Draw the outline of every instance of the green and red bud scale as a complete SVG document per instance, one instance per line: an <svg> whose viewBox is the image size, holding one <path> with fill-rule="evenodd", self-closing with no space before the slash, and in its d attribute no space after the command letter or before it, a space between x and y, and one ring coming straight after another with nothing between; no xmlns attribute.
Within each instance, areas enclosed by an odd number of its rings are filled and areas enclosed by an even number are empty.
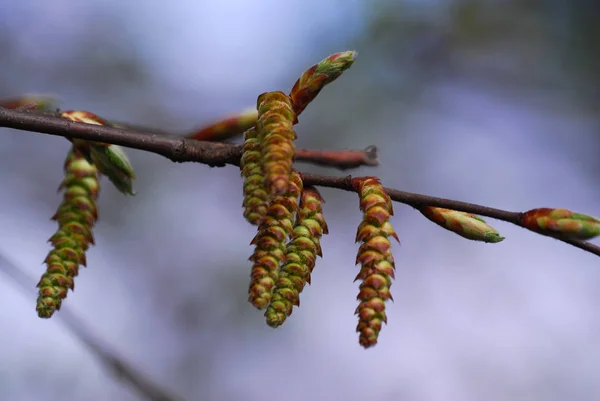
<svg viewBox="0 0 600 401"><path fill-rule="evenodd" d="M600 220L594 217L587 215L573 212L563 208L536 208L528 211L522 214L521 223L524 227L539 234L566 237L579 240L588 240L600 235Z"/></svg>
<svg viewBox="0 0 600 401"><path fill-rule="evenodd" d="M352 66L358 54L356 51L343 51L345 52L336 53L328 57L306 70L296 82L290 92L290 97L292 100L293 108L297 115L301 114L304 109L311 103L326 85L332 82L340 76L346 70Z"/></svg>
<svg viewBox="0 0 600 401"><path fill-rule="evenodd" d="M442 208L428 206L418 210L431 221L444 228L457 234L462 237L467 239L489 243L497 243L506 239L500 235L495 229L491 227L481 218L474 214L465 212Z"/></svg>
<svg viewBox="0 0 600 401"><path fill-rule="evenodd" d="M128 195L135 195L132 184L132 182L136 177L128 157L125 152L121 147L116 145L97 142L92 142L79 139L69 139L75 146L79 150L87 157L90 162L96 166L101 174L106 176L117 189L122 193ZM107 125L106 121L95 114L85 111L66 111L61 114L61 117L77 122L96 125Z"/></svg>

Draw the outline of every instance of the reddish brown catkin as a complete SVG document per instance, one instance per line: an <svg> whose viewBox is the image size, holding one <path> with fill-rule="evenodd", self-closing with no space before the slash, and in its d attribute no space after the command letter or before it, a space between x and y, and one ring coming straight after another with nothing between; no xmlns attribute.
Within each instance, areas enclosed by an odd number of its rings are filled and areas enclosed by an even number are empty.
<svg viewBox="0 0 600 401"><path fill-rule="evenodd" d="M315 187L306 187L302 192L298 211L291 241L286 245L285 262L281 269L280 275L273 293L272 300L265 313L267 324L273 327L283 324L287 317L292 314L293 306L300 306L299 296L306 284L310 282L310 277L315 265L317 256L322 256L320 241L321 236L328 233L328 229L322 213L322 205L324 201Z"/></svg>
<svg viewBox="0 0 600 401"><path fill-rule="evenodd" d="M86 265L85 252L93 242L92 229L97 217L97 210L96 201L99 190L99 175L96 167L88 162L81 153L72 148L65 161L65 177L60 187L64 192L64 199L53 218L59 224L59 230L48 240L54 245L45 260L47 267L38 284L39 294L36 307L39 317L48 318L52 316L54 312L60 309L62 302L67 295L68 289L74 289L74 278L78 275L79 265Z"/></svg>
<svg viewBox="0 0 600 401"><path fill-rule="evenodd" d="M286 243L293 231L294 214L298 211L298 198L303 188L303 184L299 175L295 171L289 184L289 190L285 195L272 198L265 217L258 228L258 232L251 244L255 245L255 250L250 259L253 263L249 288L249 302L259 309L265 309L271 300L273 288L279 277L280 266L285 260Z"/></svg>
<svg viewBox="0 0 600 401"><path fill-rule="evenodd" d="M261 145L261 150L263 173L265 177L265 185L269 194L273 196L280 196L285 194L288 190L294 157L296 135L293 126L296 116L292 109L290 98L282 92L268 92L260 95L257 100L258 118L256 127Z"/></svg>
<svg viewBox="0 0 600 401"><path fill-rule="evenodd" d="M368 348L376 344L383 323L388 323L385 311L385 301L392 299L390 288L394 274L395 266L388 237L393 237L399 242L397 235L389 221L393 213L392 203L377 177L366 177L353 180L354 185L359 195L360 201L360 208L363 213L363 218L357 230L356 241L361 243L358 252L356 263L361 263L361 269L355 280L362 280L357 298L360 302L355 312L358 316L359 320L357 327L359 334L359 342L364 348Z"/></svg>

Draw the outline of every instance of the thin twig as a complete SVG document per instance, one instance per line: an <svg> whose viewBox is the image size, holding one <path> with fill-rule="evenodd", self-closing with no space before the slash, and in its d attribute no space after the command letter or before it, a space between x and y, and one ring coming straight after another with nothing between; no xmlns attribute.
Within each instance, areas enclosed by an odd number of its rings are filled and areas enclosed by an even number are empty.
<svg viewBox="0 0 600 401"><path fill-rule="evenodd" d="M423 207L428 206L450 209L484 216L514 224L520 227L525 228L521 221L522 213L493 208L476 204L408 192L390 188L384 188L392 200L401 203L411 206L418 210ZM356 190L352 184L352 176L338 177L302 173L304 185L312 185L339 189L347 191L356 192ZM600 257L600 246L591 243L586 241L582 241L550 234L535 233L548 236L594 254Z"/></svg>
<svg viewBox="0 0 600 401"><path fill-rule="evenodd" d="M356 168L362 166L378 166L379 163L376 146L370 146L363 150L351 150L333 151L317 150L297 149L295 153L296 161L307 161L313 164L328 167L333 167L344 170Z"/></svg>
<svg viewBox="0 0 600 401"><path fill-rule="evenodd" d="M31 111L8 110L0 107L0 126L28 131L114 144L159 154L176 162L196 162L215 167L229 164L238 166L242 152L241 146L215 142L205 142L169 135L153 134L126 129L72 122L52 115ZM425 206L441 207L480 215L504 221L526 228L521 222L521 213L502 210L474 204L385 188L394 201L409 205L418 209ZM362 161L367 165L371 162L376 163L375 147L359 151L337 151L332 154L324 151L304 150L297 151L297 160L336 167L342 169L356 166L356 159L351 152L364 152ZM306 184L341 189L348 191L355 191L350 176L339 177L309 174L303 174ZM559 240L596 255L600 256L600 246L584 241L580 241L551 234L542 234Z"/></svg>
<svg viewBox="0 0 600 401"><path fill-rule="evenodd" d="M118 356L117 352L113 351L93 334L93 330L86 326L80 318L70 311L67 307L63 306L57 315L59 319L72 335L85 345L90 352L106 369L114 378L130 386L148 401L178 401L182 399L175 396L150 379L135 367ZM0 253L0 270L13 280L29 297L38 295L34 291L35 281L6 257Z"/></svg>
<svg viewBox="0 0 600 401"><path fill-rule="evenodd" d="M238 113L233 114L211 124L203 127L189 134L185 135L188 138L203 141L227 141L245 132L256 124L258 115L256 108L248 108Z"/></svg>

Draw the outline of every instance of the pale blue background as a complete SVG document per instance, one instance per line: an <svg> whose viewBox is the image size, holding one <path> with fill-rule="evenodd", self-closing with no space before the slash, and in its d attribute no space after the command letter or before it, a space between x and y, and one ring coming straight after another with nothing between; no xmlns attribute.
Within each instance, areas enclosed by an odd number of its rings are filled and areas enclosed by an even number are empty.
<svg viewBox="0 0 600 401"><path fill-rule="evenodd" d="M574 58L570 40L579 36L566 16L573 9L553 0L525 7L517 1L404 1L390 2L358 0L224 1L0 1L0 96L46 91L58 95L64 108L90 110L103 116L182 133L254 103L259 92L289 89L304 69L337 50L357 49L360 54L355 66L321 94L299 119L299 146L353 149L378 144L382 167L357 170L356 174L378 174L386 186L516 210L551 206L600 215L596 78L584 68L597 60ZM332 234L323 239L324 259L319 261L300 308L282 328L273 331L246 301L251 239L255 230L241 218L241 180L235 167L216 169L190 164L176 165L161 157L130 150L138 177L136 198L124 198L106 183L102 190L96 242L66 304L126 358L186 400L374 400L391 401L594 400L600 398L600 312L600 263L598 257L501 222L490 221L508 240L492 245L468 242L433 225L409 207L397 204L394 223L403 245L394 247L398 277L392 287L394 298L378 346L367 351L358 346L354 313L357 292L354 235L360 216L356 195L325 189L325 214ZM138 400L137 396L111 378L57 320L37 319L34 299L27 297L6 276L0 276L0 400ZM49 219L61 200L56 191L68 142L61 138L2 129L0 137L0 252L36 278L42 273L47 239L57 227Z"/></svg>

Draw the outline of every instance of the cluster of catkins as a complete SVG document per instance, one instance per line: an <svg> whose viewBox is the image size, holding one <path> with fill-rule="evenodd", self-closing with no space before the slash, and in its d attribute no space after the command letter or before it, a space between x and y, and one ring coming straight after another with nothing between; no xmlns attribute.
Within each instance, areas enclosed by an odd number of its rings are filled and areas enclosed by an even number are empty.
<svg viewBox="0 0 600 401"><path fill-rule="evenodd" d="M336 78L353 60L355 54L336 54L307 70L296 83L288 96L282 92L269 92L261 94L257 100L257 123L245 132L243 150L240 166L244 182L244 216L248 222L259 227L251 244L256 247L250 258L252 265L249 289L249 303L263 311L268 325L278 327L291 315L294 307L300 304L300 294L310 279L317 257L322 255L320 239L328 230L322 211L323 199L316 188L303 185L302 175L293 168L296 135L294 129L298 116L326 84ZM389 289L394 273L394 262L390 249L389 236L398 239L389 221L393 213L391 200L375 177L355 179L354 185L359 197L363 218L355 239L361 243L356 262L362 266L356 279L361 281L356 312L359 318L358 329L361 346L368 347L376 344L382 323L386 322L385 303L391 297Z"/></svg>
<svg viewBox="0 0 600 401"><path fill-rule="evenodd" d="M244 133L243 151L240 166L244 182L244 217L252 224L258 226L258 231L252 243L256 248L250 259L253 263L249 288L249 301L258 309L266 309L265 316L268 324L274 327L280 326L292 312L294 305L299 306L299 296L305 285L310 282L310 276L315 264L317 256L321 256L320 237L328 231L322 212L323 199L315 187L304 187L301 175L293 167L296 134L293 127L298 121L298 116L326 85L341 75L343 71L350 67L356 58L356 52L349 51L332 55L306 70L294 85L289 95L282 92L269 92L258 96L256 123Z"/></svg>
<svg viewBox="0 0 600 401"><path fill-rule="evenodd" d="M244 146L240 166L244 181L244 216L250 223L258 226L258 231L252 243L256 248L250 259L253 263L249 288L249 301L258 309L266 309L265 315L268 324L274 327L280 326L291 313L294 305L299 305L299 295L310 278L317 256L321 256L320 237L328 231L322 212L322 198L315 187L304 187L301 175L292 168L296 136L293 126L297 119L292 98L282 92L269 92L259 96L257 103L258 115L256 126L244 133Z"/></svg>
<svg viewBox="0 0 600 401"><path fill-rule="evenodd" d="M293 168L296 134L294 128L300 114L325 86L334 80L353 64L357 52L347 51L332 55L306 70L296 82L289 94L277 91L264 93L258 96L256 107L187 136L196 140L220 140L235 132L244 132L243 152L240 162L244 198L243 203L245 219L257 227L257 233L251 243L255 248L249 259L252 263L248 293L249 302L264 313L268 326L278 327L292 314L294 306L300 306L300 293L310 281L317 257L322 256L321 237L329 231L323 215L323 200L317 188L304 184L302 174ZM135 176L126 154L116 145L71 139L72 146L64 164L65 177L59 188L64 191L63 201L53 217L59 228L49 241L53 247L44 260L47 267L38 284L37 312L40 317L49 318L59 309L69 290L74 288L74 280L81 266L86 266L86 251L93 242L92 229L98 217L96 201L100 190L100 177L104 175L121 193L133 195L132 182ZM360 281L357 307L359 342L365 349L376 344L383 324L387 322L386 301L393 299L390 290L395 271L390 238L400 241L390 222L393 211L389 191L384 188L377 177L358 177L351 179L353 189L359 196L359 207L363 215L356 234L356 242L360 243L356 260L361 268L355 279ZM561 238L584 240L600 235L600 220L564 209L538 208L519 214L518 225L541 234ZM491 243L501 242L504 238L481 218L471 213L430 206L416 207L427 219L467 239ZM60 117L76 122L105 126L105 121L91 113L83 111L66 111ZM0 103L4 107L16 107L31 100L23 99Z"/></svg>

